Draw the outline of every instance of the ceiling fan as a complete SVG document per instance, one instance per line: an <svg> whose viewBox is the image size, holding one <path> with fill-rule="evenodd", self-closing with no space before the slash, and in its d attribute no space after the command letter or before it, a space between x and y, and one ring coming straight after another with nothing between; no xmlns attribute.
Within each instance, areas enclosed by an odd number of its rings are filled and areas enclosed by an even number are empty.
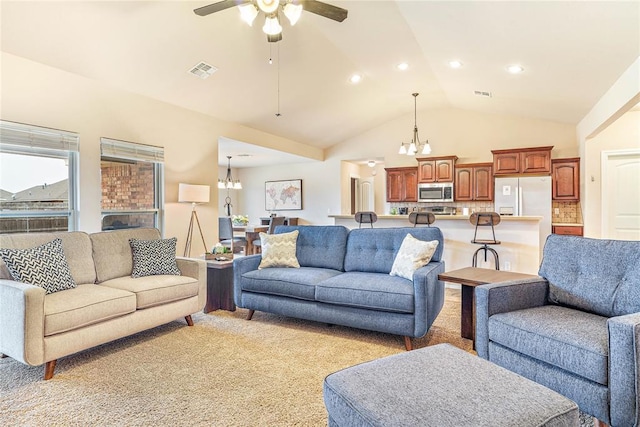
<svg viewBox="0 0 640 427"><path fill-rule="evenodd" d="M282 27L279 21L279 12L281 11L288 19L291 25L294 25L300 17L303 10L340 22L344 21L347 18L348 10L316 0L223 0L212 4L195 9L194 12L201 17L236 6L238 6L241 14L241 18L251 26L260 11L266 15L265 23L262 29L267 35L268 42L276 42L282 40Z"/></svg>

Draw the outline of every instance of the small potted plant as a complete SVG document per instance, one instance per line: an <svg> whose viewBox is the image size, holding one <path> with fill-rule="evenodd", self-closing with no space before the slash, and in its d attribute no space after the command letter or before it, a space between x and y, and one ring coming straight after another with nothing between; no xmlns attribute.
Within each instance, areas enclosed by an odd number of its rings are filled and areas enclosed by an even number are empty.
<svg viewBox="0 0 640 427"><path fill-rule="evenodd" d="M223 245L219 243L212 248L211 252L205 253L205 260L215 260L219 261L232 260L233 258L233 254L230 247L223 246Z"/></svg>

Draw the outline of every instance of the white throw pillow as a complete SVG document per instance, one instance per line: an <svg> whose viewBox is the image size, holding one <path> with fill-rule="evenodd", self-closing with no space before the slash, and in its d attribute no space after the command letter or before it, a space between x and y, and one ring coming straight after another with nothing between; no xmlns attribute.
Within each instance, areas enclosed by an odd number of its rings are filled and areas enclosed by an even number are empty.
<svg viewBox="0 0 640 427"><path fill-rule="evenodd" d="M262 253L262 259L258 268L281 267L286 267L299 268L300 266L296 256L296 245L299 232L297 229L291 232L278 234L268 234L261 232L260 234Z"/></svg>
<svg viewBox="0 0 640 427"><path fill-rule="evenodd" d="M429 263L437 248L439 242L437 240L431 241L424 241L417 239L410 234L407 234L403 241L394 261L391 271L389 274L393 276L399 276L413 281L413 273L419 268Z"/></svg>

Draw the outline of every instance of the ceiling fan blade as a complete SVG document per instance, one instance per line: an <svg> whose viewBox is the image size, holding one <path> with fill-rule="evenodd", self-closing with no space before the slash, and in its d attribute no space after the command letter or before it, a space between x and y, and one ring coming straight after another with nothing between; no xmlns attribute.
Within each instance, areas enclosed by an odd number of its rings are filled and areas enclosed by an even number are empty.
<svg viewBox="0 0 640 427"><path fill-rule="evenodd" d="M269 43L277 42L281 40L282 40L282 33L278 33L280 34L272 35L267 35L267 39Z"/></svg>
<svg viewBox="0 0 640 427"><path fill-rule="evenodd" d="M236 6L246 3L250 3L250 0L224 0L205 6L195 9L193 12L200 16L204 16L227 9Z"/></svg>
<svg viewBox="0 0 640 427"><path fill-rule="evenodd" d="M303 7L303 9L309 12L340 22L344 21L347 17L348 11L345 9L319 1L315 0L300 0L299 2Z"/></svg>

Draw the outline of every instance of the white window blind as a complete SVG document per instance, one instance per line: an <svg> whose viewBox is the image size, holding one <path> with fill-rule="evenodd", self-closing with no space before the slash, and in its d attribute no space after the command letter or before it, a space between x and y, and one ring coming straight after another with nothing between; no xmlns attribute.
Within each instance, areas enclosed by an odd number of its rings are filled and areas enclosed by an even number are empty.
<svg viewBox="0 0 640 427"><path fill-rule="evenodd" d="M79 148L79 137L76 133L53 129L38 127L30 125L0 120L0 151L5 153L20 154L27 154L58 157L67 157L69 152L78 152Z"/></svg>
<svg viewBox="0 0 640 427"><path fill-rule="evenodd" d="M101 138L101 156L104 158L110 158L159 163L164 163L164 151L163 147L154 146L128 142L106 138Z"/></svg>

